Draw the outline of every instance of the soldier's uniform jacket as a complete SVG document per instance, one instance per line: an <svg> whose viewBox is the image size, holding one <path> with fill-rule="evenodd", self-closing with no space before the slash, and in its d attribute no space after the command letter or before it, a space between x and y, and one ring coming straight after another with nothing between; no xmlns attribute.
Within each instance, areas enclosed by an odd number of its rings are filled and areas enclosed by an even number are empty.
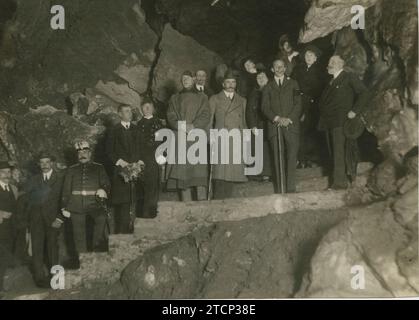
<svg viewBox="0 0 419 320"><path fill-rule="evenodd" d="M62 201L62 207L64 208L72 213L85 213L97 210L101 208L99 203L97 202L95 194L98 189L104 189L109 197L110 186L110 182L103 165L93 162L85 164L77 164L70 167L66 174L64 183Z"/></svg>

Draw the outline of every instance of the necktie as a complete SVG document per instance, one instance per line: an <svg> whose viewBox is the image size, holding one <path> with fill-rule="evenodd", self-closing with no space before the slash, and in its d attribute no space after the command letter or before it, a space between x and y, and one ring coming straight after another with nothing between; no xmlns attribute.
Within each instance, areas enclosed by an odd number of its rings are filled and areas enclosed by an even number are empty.
<svg viewBox="0 0 419 320"><path fill-rule="evenodd" d="M10 191L9 186L10 185L5 185L4 188L5 191L9 192Z"/></svg>
<svg viewBox="0 0 419 320"><path fill-rule="evenodd" d="M44 182L47 182L48 180L47 174L44 174Z"/></svg>

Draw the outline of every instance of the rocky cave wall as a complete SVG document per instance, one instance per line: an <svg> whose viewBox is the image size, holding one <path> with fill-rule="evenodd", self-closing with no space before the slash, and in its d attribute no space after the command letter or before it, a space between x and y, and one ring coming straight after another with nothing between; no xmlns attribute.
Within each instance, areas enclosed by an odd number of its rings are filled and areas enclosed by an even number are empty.
<svg viewBox="0 0 419 320"><path fill-rule="evenodd" d="M205 1L180 0L136 1L91 0L88 5L82 0L62 0L66 13L66 31L54 31L49 28L50 0L5 0L0 3L0 158L15 161L25 173L33 167L33 159L40 150L47 149L57 155L59 167L64 167L73 161L72 144L75 139L86 138L97 147L96 157L101 157L103 138L107 127L116 121L116 106L121 103L132 105L136 110L136 117L140 117L139 104L144 96L151 95L163 105L178 86L181 72L185 69L205 68L210 71L219 63L237 61L248 52L268 58L276 48L275 38L284 31L296 36L301 25L299 42L322 41L347 60L347 68L364 79L370 90L369 106L365 115L368 130L376 137L384 159L374 170L366 187L358 192L372 195L367 199L386 200L365 209L354 210L349 219L325 236L314 254L301 287L300 296L329 295L324 283L344 293L340 281L324 282L323 275L334 274L336 266L331 263L330 252L342 253L334 258L346 269L351 264L364 261L365 255L370 256L369 273L381 275L380 281L374 283L375 292L391 295L407 294L418 291L417 274L413 271L417 265L417 166L418 100L417 7L414 1L367 0L361 1L342 0L314 1L310 5L309 1L269 1L221 1L213 8ZM350 28L350 7L354 4L364 4L367 9L365 30L355 31ZM390 233L395 241L393 245L380 247L378 255L365 249L375 245L380 233L385 244ZM276 30L272 22L260 25L260 17L266 14L278 23ZM273 6L272 12L265 12L269 5ZM380 261L385 261L380 270Z"/></svg>

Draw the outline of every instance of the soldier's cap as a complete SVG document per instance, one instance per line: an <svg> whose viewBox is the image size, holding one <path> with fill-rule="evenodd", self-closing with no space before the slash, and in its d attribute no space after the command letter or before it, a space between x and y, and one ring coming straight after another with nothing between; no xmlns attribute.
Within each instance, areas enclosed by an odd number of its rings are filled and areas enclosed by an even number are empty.
<svg viewBox="0 0 419 320"><path fill-rule="evenodd" d="M54 157L51 153L45 152L41 152L38 156L38 161L42 159L47 159L47 158L51 160L51 161L55 161L56 160L55 155Z"/></svg>
<svg viewBox="0 0 419 320"><path fill-rule="evenodd" d="M228 69L225 73L223 79L224 80L228 80L232 79L237 80L237 76L235 72L232 69Z"/></svg>
<svg viewBox="0 0 419 320"><path fill-rule="evenodd" d="M189 70L187 70L182 73L182 77L185 76L193 77L193 75L191 71Z"/></svg>
<svg viewBox="0 0 419 320"><path fill-rule="evenodd" d="M15 167L8 161L0 161L0 169L12 169Z"/></svg>
<svg viewBox="0 0 419 320"><path fill-rule="evenodd" d="M311 44L307 46L304 49L302 54L303 54L304 56L307 51L313 52L316 56L318 58L322 55L322 51L314 45Z"/></svg>
<svg viewBox="0 0 419 320"><path fill-rule="evenodd" d="M83 140L83 141L76 142L74 146L77 151L86 150L90 150L90 144L86 141Z"/></svg>

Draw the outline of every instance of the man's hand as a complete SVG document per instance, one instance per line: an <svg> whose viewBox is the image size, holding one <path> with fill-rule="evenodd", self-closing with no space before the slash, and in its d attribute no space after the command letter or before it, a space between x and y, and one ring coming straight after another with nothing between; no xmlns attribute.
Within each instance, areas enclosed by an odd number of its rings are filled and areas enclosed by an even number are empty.
<svg viewBox="0 0 419 320"><path fill-rule="evenodd" d="M305 118L305 114L304 114L300 117L300 121L303 122L304 122Z"/></svg>
<svg viewBox="0 0 419 320"><path fill-rule="evenodd" d="M284 127L288 127L289 125L293 123L291 119L287 118L283 118L283 125Z"/></svg>
<svg viewBox="0 0 419 320"><path fill-rule="evenodd" d="M59 228L60 228L63 223L64 222L59 219L57 217L54 222L53 222L51 226L54 228L58 229Z"/></svg>
<svg viewBox="0 0 419 320"><path fill-rule="evenodd" d="M356 117L356 113L352 111L349 111L347 115L348 118L350 119L354 119Z"/></svg>
<svg viewBox="0 0 419 320"><path fill-rule="evenodd" d="M10 212L4 211L0 211L0 218L5 219L9 219L11 217L12 213Z"/></svg>
<svg viewBox="0 0 419 320"><path fill-rule="evenodd" d="M102 189L98 189L96 192L96 196L100 197L98 198L103 198L107 199L107 195L106 191Z"/></svg>
<svg viewBox="0 0 419 320"><path fill-rule="evenodd" d="M193 128L194 130L194 125L192 124L186 124L186 132L189 133Z"/></svg>
<svg viewBox="0 0 419 320"><path fill-rule="evenodd" d="M70 218L71 217L71 213L65 209L60 210L62 211L62 215L66 218Z"/></svg>
<svg viewBox="0 0 419 320"><path fill-rule="evenodd" d="M116 162L116 166L120 166L120 167L124 168L129 165L129 163L122 159L120 159Z"/></svg>
<svg viewBox="0 0 419 320"><path fill-rule="evenodd" d="M257 128L257 127L255 127L251 129L253 134L256 136L260 135L259 134L259 132Z"/></svg>

